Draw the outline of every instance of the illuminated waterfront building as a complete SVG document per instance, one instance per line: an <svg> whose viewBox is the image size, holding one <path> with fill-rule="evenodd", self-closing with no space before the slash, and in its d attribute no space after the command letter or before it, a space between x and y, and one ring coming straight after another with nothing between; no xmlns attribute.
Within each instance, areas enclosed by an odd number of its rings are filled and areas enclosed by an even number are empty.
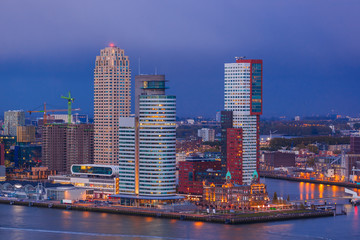
<svg viewBox="0 0 360 240"><path fill-rule="evenodd" d="M61 175L49 176L47 179L54 183L71 184L79 188L94 189L94 198L106 198L108 195L117 194L119 193L119 166L104 165L88 164L75 164L70 167L71 175Z"/></svg>
<svg viewBox="0 0 360 240"><path fill-rule="evenodd" d="M119 143L120 151L119 155L120 173L120 185L119 189L121 194L131 194L139 196L151 196L159 199L176 194L176 149L176 100L175 96L165 95L165 75L140 75L135 77L135 84L136 88L135 93L135 118L121 118L119 130Z"/></svg>
<svg viewBox="0 0 360 240"><path fill-rule="evenodd" d="M94 75L94 123L95 127L94 146L94 155L95 163L99 164L118 165L119 143L118 133L119 129L119 117L127 117L130 115L131 99L131 94L130 92L131 84L130 80L131 74L129 59L125 54L123 49L111 45L100 51L100 56L96 56Z"/></svg>
<svg viewBox="0 0 360 240"><path fill-rule="evenodd" d="M203 193L202 204L215 208L226 209L248 209L252 207L266 205L269 201L268 193L267 193L265 184L256 183L252 183L249 185L239 185L233 184L231 180L231 175L228 171L226 181L224 184L218 184L210 183L204 185Z"/></svg>
<svg viewBox="0 0 360 240"><path fill-rule="evenodd" d="M233 116L233 128L242 128L242 144L241 159L238 159L238 163L241 170L240 174L242 179L242 184L250 184L252 179L253 173L258 170L259 164L259 128L260 116L262 113L262 60L244 59L238 58L235 63L225 63L225 100L225 106L224 107L226 111L232 111Z"/></svg>

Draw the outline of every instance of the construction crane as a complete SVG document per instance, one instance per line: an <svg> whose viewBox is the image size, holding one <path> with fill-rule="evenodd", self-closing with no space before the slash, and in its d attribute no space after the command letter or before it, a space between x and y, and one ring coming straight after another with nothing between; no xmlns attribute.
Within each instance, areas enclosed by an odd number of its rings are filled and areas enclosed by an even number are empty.
<svg viewBox="0 0 360 240"><path fill-rule="evenodd" d="M69 90L68 95L68 97L61 96L62 99L66 99L68 102L68 124L71 124L71 120L72 108L72 103L73 103L75 99L71 97L71 94Z"/></svg>
<svg viewBox="0 0 360 240"><path fill-rule="evenodd" d="M44 125L47 123L47 116L49 112L53 113L54 112L65 112L69 110L67 109L48 109L46 108L46 104L44 101L44 110L34 111L26 111L30 114L35 113L43 113ZM81 109L79 108L77 109L72 109L72 111L80 111ZM70 124L71 122L71 116L70 117ZM71 115L71 113L69 114Z"/></svg>

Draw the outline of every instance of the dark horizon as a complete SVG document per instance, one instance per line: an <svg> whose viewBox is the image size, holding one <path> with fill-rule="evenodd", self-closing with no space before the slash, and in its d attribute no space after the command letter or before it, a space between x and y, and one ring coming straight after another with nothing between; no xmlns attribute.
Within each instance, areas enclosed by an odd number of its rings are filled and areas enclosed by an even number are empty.
<svg viewBox="0 0 360 240"><path fill-rule="evenodd" d="M355 89L360 89L360 62L359 29L356 24L360 21L359 11L360 2L312 1L293 2L260 0L252 2L229 1L225 2L199 1L183 1L179 3L159 1L139 1L129 2L112 1L112 7L95 1L63 1L59 3L43 1L15 3L7 2L1 4L0 21L7 24L0 25L2 36L0 43L1 112L13 109L33 110L45 101L57 108L66 108L66 102L59 97L70 91L75 98L74 108L81 108L83 113L93 115L93 73L95 58L103 48L113 42L129 56L132 72L132 82L138 71L138 62L141 57L141 73L154 74L165 74L168 81L169 93L177 96L178 116L196 116L215 117L215 113L223 109L224 63L235 61L234 56L246 56L250 59L263 59L264 65L263 85L264 117L325 115L332 112L343 115L358 116L360 96Z"/></svg>

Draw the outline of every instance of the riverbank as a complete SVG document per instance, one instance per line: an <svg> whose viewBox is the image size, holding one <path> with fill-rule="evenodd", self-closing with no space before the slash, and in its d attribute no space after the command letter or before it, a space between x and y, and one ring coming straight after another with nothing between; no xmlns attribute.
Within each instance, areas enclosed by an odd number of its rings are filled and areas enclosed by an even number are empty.
<svg viewBox="0 0 360 240"><path fill-rule="evenodd" d="M299 182L305 182L314 183L318 184L331 185L349 188L356 188L360 189L360 185L352 183L336 182L327 181L312 179L307 179L294 177L284 176L266 172L260 172L260 177L264 177L268 178L284 180Z"/></svg>
<svg viewBox="0 0 360 240"><path fill-rule="evenodd" d="M212 223L233 224L244 224L287 220L324 217L334 216L332 212L326 211L300 210L288 210L265 212L238 214L230 214L208 215L183 213L169 212L163 212L145 209L138 209L123 207L110 208L104 207L97 207L76 205L72 205L44 202L35 202L1 199L0 204L18 205L32 207L51 208L67 210L95 212L117 214L163 218L183 220L208 222Z"/></svg>

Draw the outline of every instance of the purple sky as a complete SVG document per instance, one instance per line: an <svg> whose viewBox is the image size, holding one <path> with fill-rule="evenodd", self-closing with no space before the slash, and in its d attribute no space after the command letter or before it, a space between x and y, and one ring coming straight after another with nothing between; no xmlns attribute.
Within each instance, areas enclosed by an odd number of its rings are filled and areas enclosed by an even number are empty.
<svg viewBox="0 0 360 240"><path fill-rule="evenodd" d="M0 8L0 112L10 109L34 109L45 101L57 108L66 108L66 102L59 97L70 90L76 99L74 106L82 108L85 113L92 114L93 102L93 72L95 57L102 48L113 42L130 56L133 78L138 72L138 59L141 58L141 73L154 73L156 67L159 73L166 74L170 88L168 93L178 95L178 116L212 116L223 107L223 63L234 61L235 56L264 59L264 116L327 114L332 110L341 114L358 115L360 106L360 0L313 0L309 1L275 0L234 1L190 0L175 1L163 0L121 1L99 0L25 1L1 0Z"/></svg>

